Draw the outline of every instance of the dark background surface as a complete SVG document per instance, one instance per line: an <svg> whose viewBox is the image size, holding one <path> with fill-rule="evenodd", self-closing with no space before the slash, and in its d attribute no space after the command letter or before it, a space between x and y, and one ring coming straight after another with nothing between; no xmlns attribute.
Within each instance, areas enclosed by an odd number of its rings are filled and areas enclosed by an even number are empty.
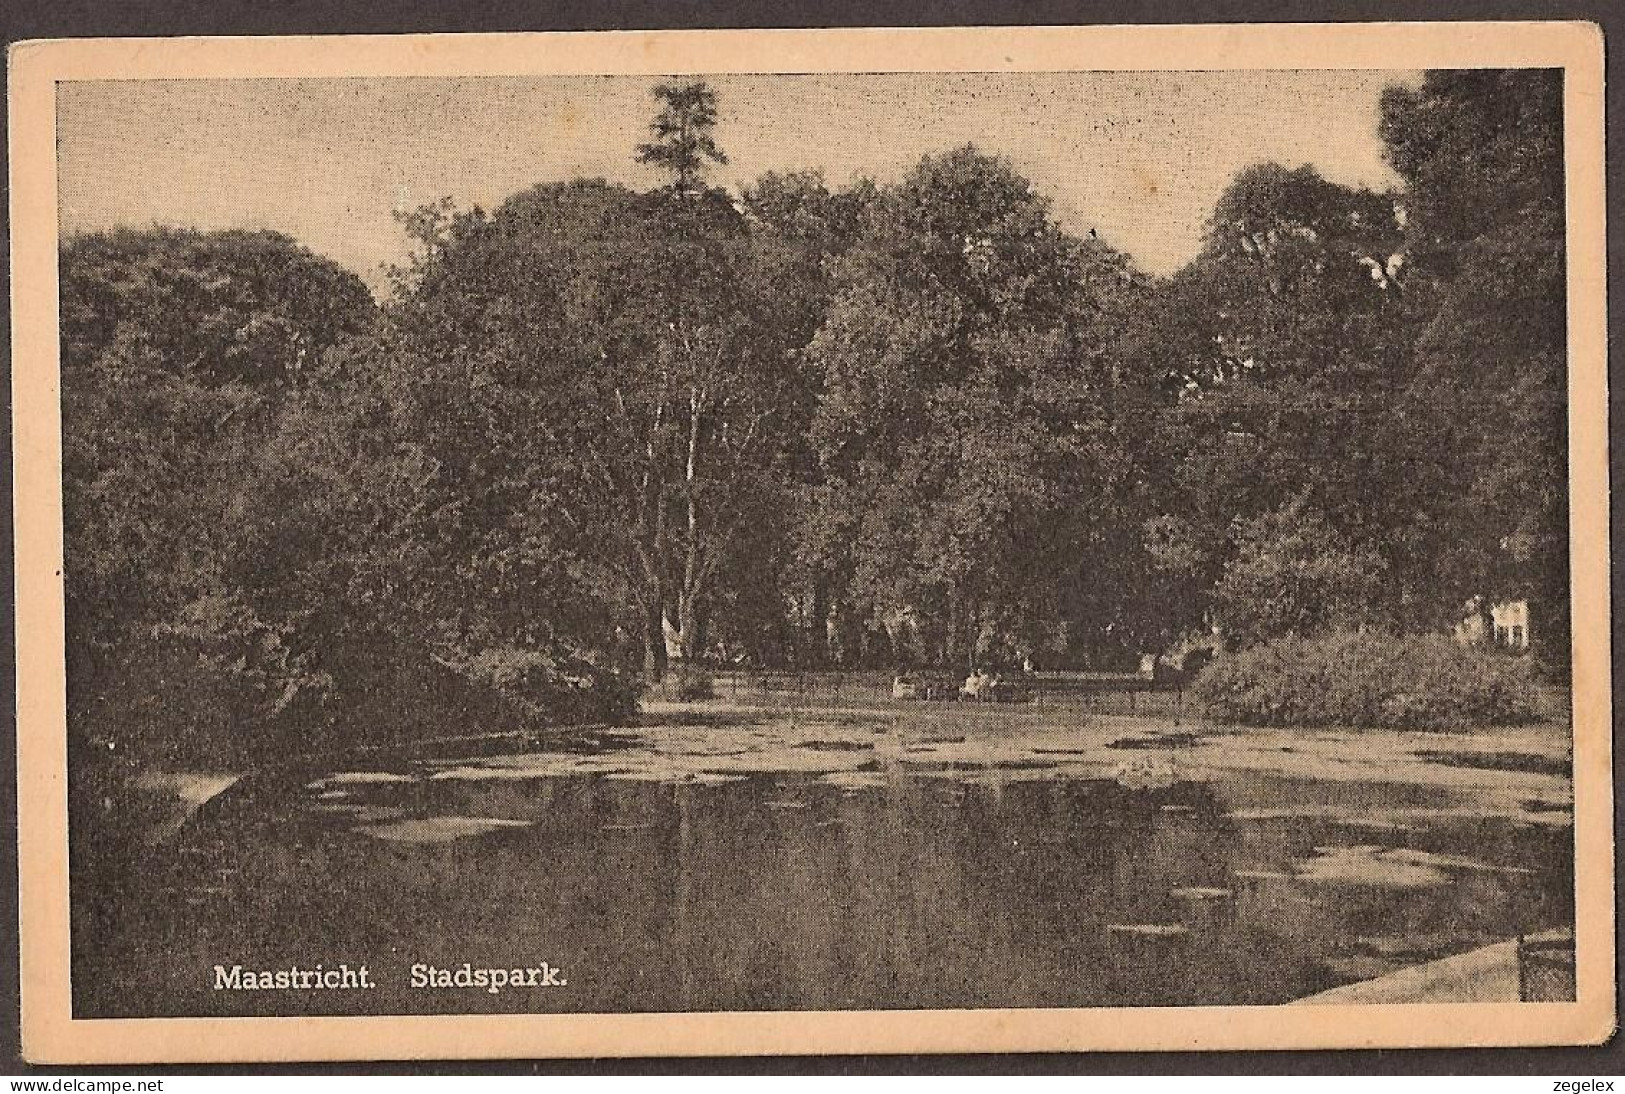
<svg viewBox="0 0 1625 1094"><path fill-rule="evenodd" d="M779 4L685 0L563 0L547 4L514 0L414 0L336 5L327 0L7 0L0 12L0 32L6 41L61 37L540 31L544 30L973 25L1548 19L1587 20L1602 25L1609 46L1605 77L1609 136L1607 184L1610 195L1625 185L1615 123L1625 104L1617 38L1625 32L1625 10L1607 0L1432 0L1359 0L1283 5L1277 0L1030 2L963 0L910 4L831 0ZM110 1069L122 1074L145 1070L159 1074L294 1073L743 1074L1047 1074L1176 1075L1203 1074L1517 1074L1574 1077L1625 1074L1625 1054L1618 1038L1598 1049L1202 1053L923 1057L871 1057L394 1064L290 1067ZM88 1074L87 1069L26 1068L18 1056L14 714L8 712L0 752L0 812L9 822L0 840L0 1052L10 1073ZM1619 313L1619 271L1625 264L1625 235L1617 218L1609 218L1610 434L1616 438L1622 385L1613 348L1625 321ZM11 461L2 460L0 474L0 556L11 558ZM0 660L14 665L11 583L1 590L7 624L0 628ZM3 710L14 713L10 674L4 674ZM1625 626L1617 615L1613 623L1616 652L1625 637ZM6 305L3 335L8 376L10 312ZM1616 481L1624 471L1617 450L1610 455ZM10 413L0 423L9 449ZM1616 537L1621 506L1614 504ZM1616 653L1615 687L1621 682Z"/></svg>

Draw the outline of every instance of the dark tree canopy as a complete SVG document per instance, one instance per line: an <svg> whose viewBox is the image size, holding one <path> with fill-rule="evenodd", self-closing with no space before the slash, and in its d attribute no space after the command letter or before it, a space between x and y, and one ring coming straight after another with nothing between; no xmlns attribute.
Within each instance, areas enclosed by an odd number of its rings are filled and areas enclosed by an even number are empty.
<svg viewBox="0 0 1625 1094"><path fill-rule="evenodd" d="M706 179L721 152L717 94L702 81L659 84L649 140L628 152L669 181L647 193L601 179L540 182L487 211L441 200L399 217L414 250L378 307L359 278L275 232L115 231L68 239L60 257L70 680L80 724L137 726L178 756L261 733L280 746L361 725L431 720L446 706L493 717L620 717L633 701L625 676L721 659L777 664L1131 666L1142 653L1364 626L1438 634L1471 602L1528 598L1554 669L1561 673L1567 622L1565 253L1560 79L1549 72L1439 72L1383 96L1381 134L1401 185L1383 194L1270 162L1243 169L1215 202L1199 252L1172 277L1151 278L1096 234L1067 231L1043 194L1004 157L970 145L925 156L899 180L832 187L816 172L766 173L734 194Z"/></svg>
<svg viewBox="0 0 1625 1094"><path fill-rule="evenodd" d="M358 277L273 232L208 233L162 229L86 235L67 239L60 254L64 436L64 521L68 632L75 706L93 702L174 720L177 734L226 731L237 716L249 723L320 691L325 681L288 621L289 603L260 603L240 579L245 567L258 574L274 573L290 546L275 537L263 540L264 554L246 552L243 544L255 541L255 459L276 431L281 406L319 380L338 344L367 330L373 319L373 301ZM198 690L176 695L167 686L194 676Z"/></svg>
<svg viewBox="0 0 1625 1094"><path fill-rule="evenodd" d="M1489 70L1430 72L1420 88L1392 87L1383 96L1380 128L1389 161L1405 182L1404 203L1408 214L1407 236L1410 250L1417 260L1446 263L1455 249L1531 216L1561 218L1564 208L1562 77L1561 71Z"/></svg>
<svg viewBox="0 0 1625 1094"><path fill-rule="evenodd" d="M62 340L65 369L94 368L120 350L139 353L156 368L216 387L237 381L258 387L297 381L303 369L314 368L325 349L363 329L371 316L372 298L359 277L329 259L318 257L286 236L266 231L203 232L162 228L149 231L117 230L71 237L64 243L62 257Z"/></svg>
<svg viewBox="0 0 1625 1094"><path fill-rule="evenodd" d="M1415 521L1406 561L1446 604L1473 597L1530 598L1552 667L1566 664L1568 620L1566 414L1566 265L1561 73L1541 71L1432 72L1418 89L1395 89L1384 97L1382 129L1392 162L1405 180L1406 242L1416 270L1410 350L1414 380L1395 412L1408 437Z"/></svg>
<svg viewBox="0 0 1625 1094"><path fill-rule="evenodd" d="M1113 432L1112 409L1103 391L1109 327L1099 320L1135 282L1125 260L1100 244L1061 233L1045 203L1007 162L967 147L924 160L898 187L882 192L866 213L862 234L836 265L836 286L826 321L809 349L826 385L812 429L823 473L810 532L826 553L822 563L844 589L844 606L906 656L962 661L992 647L1029 654L1060 640L1063 604L1084 570L1105 565L1103 545L1129 461Z"/></svg>

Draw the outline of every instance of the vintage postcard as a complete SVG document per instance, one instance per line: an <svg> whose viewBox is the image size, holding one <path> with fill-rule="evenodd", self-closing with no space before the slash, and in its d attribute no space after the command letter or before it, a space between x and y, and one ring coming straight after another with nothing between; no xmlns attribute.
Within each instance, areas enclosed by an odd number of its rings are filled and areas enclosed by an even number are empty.
<svg viewBox="0 0 1625 1094"><path fill-rule="evenodd" d="M71 1063L804 1053L1538 1045L1596 1043L1614 1029L1601 33L1585 23L1521 23L624 33L29 42L10 54L23 1025L28 1060Z"/></svg>

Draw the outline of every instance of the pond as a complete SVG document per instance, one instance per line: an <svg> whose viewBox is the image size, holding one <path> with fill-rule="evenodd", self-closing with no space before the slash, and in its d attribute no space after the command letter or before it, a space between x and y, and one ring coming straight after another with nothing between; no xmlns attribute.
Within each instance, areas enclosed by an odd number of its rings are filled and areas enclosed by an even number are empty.
<svg viewBox="0 0 1625 1094"><path fill-rule="evenodd" d="M1166 751L1126 746L1108 726L1088 749L1029 742L1017 755L854 722L800 725L790 746L758 727L639 733L518 748L509 743L244 777L200 807L179 830L119 869L74 879L75 1016L864 1009L1277 1003L1572 919L1572 836L1565 817L1532 819L1467 808L1469 791L1417 781L1326 780L1265 770L1204 766L1190 733ZM214 968L278 969L367 965L371 990L218 990ZM455 970L551 968L539 987L414 986L413 965Z"/></svg>

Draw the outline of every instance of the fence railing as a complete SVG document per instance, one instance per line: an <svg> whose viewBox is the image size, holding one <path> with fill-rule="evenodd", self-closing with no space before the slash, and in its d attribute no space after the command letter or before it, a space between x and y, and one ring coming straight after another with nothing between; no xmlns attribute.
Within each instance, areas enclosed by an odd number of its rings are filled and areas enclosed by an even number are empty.
<svg viewBox="0 0 1625 1094"><path fill-rule="evenodd" d="M746 669L721 669L685 674L673 673L649 695L664 700L712 699L786 708L806 708L885 704L926 707L946 703L1006 704L1040 708L1051 707L1105 715L1141 715L1178 720L1186 713L1182 686L1158 684L1130 674L1048 672L1008 677L996 693L976 699L959 695L964 679L944 673L919 674L932 685L921 690L932 698L893 697L894 674L874 671L813 671Z"/></svg>
<svg viewBox="0 0 1625 1094"><path fill-rule="evenodd" d="M1517 949L1519 997L1522 1002L1573 1001L1576 997L1575 942L1572 932L1562 931L1529 937L1519 935Z"/></svg>

